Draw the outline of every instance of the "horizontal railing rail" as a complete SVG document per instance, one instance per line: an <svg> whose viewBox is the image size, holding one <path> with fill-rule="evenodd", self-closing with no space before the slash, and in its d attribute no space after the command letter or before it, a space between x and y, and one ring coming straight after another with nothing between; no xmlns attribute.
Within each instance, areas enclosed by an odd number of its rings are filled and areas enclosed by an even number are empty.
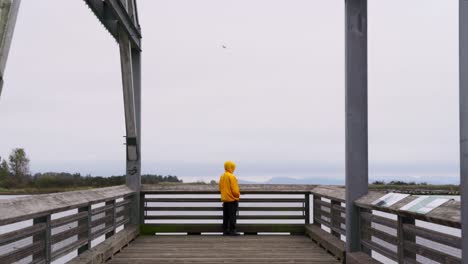
<svg viewBox="0 0 468 264"><path fill-rule="evenodd" d="M142 220L142 233L147 234L170 232L181 232L191 234L195 234L215 232L222 232L222 203L219 196L219 190L217 185L178 185L168 186L144 185L141 194L141 205L143 209ZM304 224L310 222L310 190L316 186L282 185L241 185L242 198L239 203L238 220L248 220L250 223L239 223L237 227L238 231L250 234L256 234L260 232L277 232L304 233ZM291 220L295 222L290 224Z"/></svg>
<svg viewBox="0 0 468 264"><path fill-rule="evenodd" d="M118 186L91 190L41 195L35 195L26 197L0 200L0 226L5 232L0 235L0 246L2 250L0 254L0 263L11 263L19 261L23 263L48 263L73 252L80 254L91 248L91 241L104 235L107 239L114 234L117 228L128 224L130 220L131 200L135 197L135 193L125 186Z"/></svg>

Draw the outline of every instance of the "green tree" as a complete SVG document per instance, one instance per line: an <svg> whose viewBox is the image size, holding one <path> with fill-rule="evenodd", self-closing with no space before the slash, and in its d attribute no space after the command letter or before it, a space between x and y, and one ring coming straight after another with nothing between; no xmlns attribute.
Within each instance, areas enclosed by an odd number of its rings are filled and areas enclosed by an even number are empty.
<svg viewBox="0 0 468 264"><path fill-rule="evenodd" d="M9 157L9 163L10 171L12 175L14 178L15 182L17 182L19 186L23 185L28 182L29 174L29 161L30 161L26 154L25 150L22 148L17 148L13 149Z"/></svg>
<svg viewBox="0 0 468 264"><path fill-rule="evenodd" d="M3 161L0 156L0 187L2 187L7 188L9 183L9 167L7 162L4 158Z"/></svg>

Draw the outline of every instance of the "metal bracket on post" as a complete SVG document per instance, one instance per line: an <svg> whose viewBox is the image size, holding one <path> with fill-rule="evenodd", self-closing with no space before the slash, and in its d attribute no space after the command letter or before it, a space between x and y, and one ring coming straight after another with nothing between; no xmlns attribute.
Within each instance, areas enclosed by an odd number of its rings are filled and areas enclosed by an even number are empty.
<svg viewBox="0 0 468 264"><path fill-rule="evenodd" d="M368 141L367 86L367 0L345 0L345 36L346 47L345 51L346 67L345 71L346 109L346 207L346 250L349 253L361 250L360 225L359 209L354 205L354 201L368 193Z"/></svg>

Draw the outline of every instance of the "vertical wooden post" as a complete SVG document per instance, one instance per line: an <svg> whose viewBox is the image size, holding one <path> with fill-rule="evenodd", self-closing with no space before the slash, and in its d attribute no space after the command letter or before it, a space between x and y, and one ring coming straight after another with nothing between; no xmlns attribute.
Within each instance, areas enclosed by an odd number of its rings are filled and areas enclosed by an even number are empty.
<svg viewBox="0 0 468 264"><path fill-rule="evenodd" d="M136 123L137 133L137 142L138 146L137 150L138 154L138 159L135 163L138 172L129 183L130 187L137 192L132 199L133 204L131 205L136 209L131 212L130 222L134 225L138 225L141 221L139 218L141 213L139 212L144 208L140 208L140 202L141 180L141 152L142 148L141 117L141 106L142 102L141 91L141 52L137 49L131 49L132 61L133 87L134 88L135 112Z"/></svg>
<svg viewBox="0 0 468 264"><path fill-rule="evenodd" d="M310 194L306 193L308 194L305 194L304 210L305 218L305 224L310 224Z"/></svg>
<svg viewBox="0 0 468 264"><path fill-rule="evenodd" d="M130 223L136 225L140 223L139 217L140 213L139 193L141 188L141 55L139 49L133 49L127 34L122 28L119 28L119 42L121 62L122 82L123 86L126 132L127 157L126 176L126 184L137 193L133 200L132 207L137 210L131 210Z"/></svg>
<svg viewBox="0 0 468 264"><path fill-rule="evenodd" d="M33 255L33 262L38 261L43 257L46 264L50 263L51 261L51 214L46 216L35 218L33 220L33 224L45 223L46 227L43 233L33 236L33 243L43 241L44 245L44 250L42 253L38 253Z"/></svg>
<svg viewBox="0 0 468 264"><path fill-rule="evenodd" d="M106 211L106 216L111 215L112 215L112 221L113 231L110 232L105 235L106 239L114 235L116 230L116 212L115 201L116 200L106 201L105 205L112 205L112 211L109 213L110 212Z"/></svg>
<svg viewBox="0 0 468 264"><path fill-rule="evenodd" d="M405 241L409 241L415 243L416 243L416 236L404 232L403 226L406 224L415 225L415 219L413 218L398 216L397 236L398 238L398 247L397 251L398 255L398 263L402 264L406 263L405 259L413 260L416 261L416 254L414 253L409 252L405 252Z"/></svg>
<svg viewBox="0 0 468 264"><path fill-rule="evenodd" d="M318 203L317 202L321 201L321 197L315 194L313 196L313 224L319 226L317 227L321 227L320 221L319 223L316 219L321 220L321 205Z"/></svg>
<svg viewBox="0 0 468 264"><path fill-rule="evenodd" d="M140 214L139 218L140 222L139 224L141 225L145 224L145 208L146 206L145 195L144 193L140 193L139 198L140 198L139 203L140 201L140 205L139 214ZM135 196L137 196L136 194Z"/></svg>
<svg viewBox="0 0 468 264"><path fill-rule="evenodd" d="M334 228L341 228L341 224L337 219L341 217L341 212L335 209L334 206L341 206L341 202L335 201L336 200L331 200L330 203L330 216L331 231L332 235L336 237L341 239L341 234L333 229Z"/></svg>
<svg viewBox="0 0 468 264"><path fill-rule="evenodd" d="M78 248L78 256L87 250L91 249L91 240L92 242L91 233L91 205L87 205L89 206L82 207L78 209L78 213L83 212L87 212L87 217L79 221L78 222L78 227L85 226L87 227L85 232L80 232L78 235L78 240L82 239L86 237L88 241L87 244L82 246L83 247Z"/></svg>
<svg viewBox="0 0 468 264"><path fill-rule="evenodd" d="M359 209L355 206L354 201L368 193L368 131L367 98L367 0L345 0L345 40L346 44L345 55L346 62L345 63L346 117L345 115L346 123L345 129L346 139L346 213L346 249L348 253L360 251L361 247Z"/></svg>
<svg viewBox="0 0 468 264"><path fill-rule="evenodd" d="M370 229L372 225L371 221L363 221L362 216L361 218L361 213L367 213L372 214L372 210L362 208L358 208L359 212L359 223L361 235L361 239L365 239L371 241L372 237L370 233L365 233L363 232L365 229L370 230ZM371 256L372 250L361 245L361 251L364 252L370 256Z"/></svg>
<svg viewBox="0 0 468 264"><path fill-rule="evenodd" d="M459 80L460 122L460 189L461 213L462 263L464 264L468 264L468 0L459 0Z"/></svg>

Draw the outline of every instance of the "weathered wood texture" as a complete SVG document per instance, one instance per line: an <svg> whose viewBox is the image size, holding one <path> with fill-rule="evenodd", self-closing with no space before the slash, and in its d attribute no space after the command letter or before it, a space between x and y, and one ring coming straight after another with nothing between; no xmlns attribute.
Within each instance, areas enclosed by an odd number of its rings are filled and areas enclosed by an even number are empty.
<svg viewBox="0 0 468 264"><path fill-rule="evenodd" d="M219 193L219 186L216 184L143 184L141 191L148 194L155 193L162 194L166 193L171 194L185 194L189 193L196 194L204 194ZM318 185L304 185L282 184L240 184L241 194L260 194L264 193L271 194L287 194L304 193L308 193Z"/></svg>
<svg viewBox="0 0 468 264"><path fill-rule="evenodd" d="M314 214L313 220L315 225L323 225L330 228L332 234L340 239L341 235L346 235L345 224L346 224L345 217L345 208L340 204L343 202L344 192L343 188L320 187L316 187L312 192L314 196L313 201L313 208Z"/></svg>
<svg viewBox="0 0 468 264"><path fill-rule="evenodd" d="M334 200L340 202L345 202L345 189L341 187L337 186L317 186L317 187L311 190L311 193L318 196L332 200Z"/></svg>
<svg viewBox="0 0 468 264"><path fill-rule="evenodd" d="M92 190L54 194L0 201L0 223L7 224L34 218L34 225L0 235L0 246L4 247L29 238L29 243L19 246L15 244L16 249L0 254L0 263L8 263L32 255L34 262L51 261L77 249L80 254L88 251L90 240L105 234L108 239L114 234L116 226L129 224L129 217L132 207L133 192L125 186ZM330 186L324 186L254 185L241 193L251 195L241 199L239 210L240 221L251 220L257 221L249 224L242 223L238 224L238 231L247 234L255 234L265 232L288 232L292 234L309 234L315 241L342 260L345 256L341 236L345 235L344 200L344 188ZM358 200L356 204L360 209L360 216L362 237L361 242L362 251L368 254L372 250L398 262L415 263L415 256L420 255L432 260L444 263L460 263L459 251L461 247L461 237L441 233L436 229L423 228L414 224L416 219L453 227L460 227L459 202L449 201L425 215L408 212L398 209L414 200L414 196L407 197L389 208L375 206L371 203L385 194L371 191L368 195ZM206 232L221 232L221 204L216 185L167 185L171 187L160 191L163 186L147 186L149 193L141 193L141 215L148 223L140 226L142 234L185 232L189 234L198 234ZM308 202L312 203L314 210L314 226L307 226ZM377 215L370 210L376 210L396 214L401 222ZM65 211L75 209L75 213L51 220L51 214ZM432 244L420 243L419 239L444 245L442 249ZM106 252L112 255L116 247L111 247ZM331 233L324 232L321 227L331 228ZM91 206L98 203L106 204L96 208ZM445 252L446 246L456 250ZM249 261L241 258L240 263ZM146 263L147 259L143 258L142 263ZM314 202L306 200L312 197ZM155 260L167 260L159 257ZM196 261L203 262L201 257ZM214 258L214 262L222 260Z"/></svg>
<svg viewBox="0 0 468 264"><path fill-rule="evenodd" d="M138 236L138 228L134 226L130 226L119 232L112 237L106 240L100 244L77 257L67 263L70 264L99 264L104 263L111 258L117 253L119 252Z"/></svg>
<svg viewBox="0 0 468 264"><path fill-rule="evenodd" d="M421 214L400 210L402 206L407 204L417 198L416 196L410 196L393 205L389 207L384 207L373 205L372 202L385 195L385 193L379 192L370 192L369 194L361 198L356 201L356 205L362 208L372 209L403 216L408 217L414 218L420 220L452 227L457 228L461 228L460 206L460 202L452 200L450 200L442 205L426 214Z"/></svg>
<svg viewBox="0 0 468 264"><path fill-rule="evenodd" d="M223 263L227 264L250 263L340 263L336 259L305 236L240 236L236 237L216 236L146 236L137 238L130 246L124 249L119 253L109 262L110 264L131 263L137 264L152 263L171 263L175 264L180 263L193 263L216 264Z"/></svg>
<svg viewBox="0 0 468 264"><path fill-rule="evenodd" d="M308 236L319 245L332 254L342 263L345 263L346 251L345 246L345 242L339 238L327 232L315 225L305 225L305 231Z"/></svg>
<svg viewBox="0 0 468 264"><path fill-rule="evenodd" d="M2 248L0 255L0 263L11 263L31 256L33 263L49 263L71 252L76 251L80 254L89 249L92 240L103 235L108 238L114 234L117 227L127 224L130 219L130 210L131 198L135 195L126 187L120 186L93 190L42 195L37 195L23 198L0 200L0 212L2 212L0 225L15 223L25 220L32 220L32 226L28 226L0 235L0 244ZM52 218L53 213L62 213L62 215L56 215ZM101 206L102 202L106 205Z"/></svg>
<svg viewBox="0 0 468 264"><path fill-rule="evenodd" d="M373 259L373 258L362 252L356 252L354 253L348 253L346 256L346 263L349 264L379 264L382 263L378 261Z"/></svg>
<svg viewBox="0 0 468 264"><path fill-rule="evenodd" d="M121 197L129 196L135 194L132 190L125 186L118 186L114 187L102 188L96 189L49 194L29 196L20 198L0 200L0 225L4 225L24 220L68 210L85 206L92 203L92 204L103 202Z"/></svg>
<svg viewBox="0 0 468 264"><path fill-rule="evenodd" d="M356 205L363 210L376 210L396 215L396 220L391 219L373 214L369 212L360 212L361 217L363 238L361 242L363 249L375 251L392 260L402 263L416 263L418 255L437 262L444 263L461 263L461 255L458 253L461 248L461 238L457 236L451 235L440 231L436 228L432 229L417 226L415 220L419 220L427 222L455 228L460 228L460 203L456 201L450 200L426 214L412 212L400 209L405 205L415 200L418 197L409 196L388 207L379 206L372 204L373 202L385 194L372 192L356 201ZM423 239L422 242L417 239Z"/></svg>

